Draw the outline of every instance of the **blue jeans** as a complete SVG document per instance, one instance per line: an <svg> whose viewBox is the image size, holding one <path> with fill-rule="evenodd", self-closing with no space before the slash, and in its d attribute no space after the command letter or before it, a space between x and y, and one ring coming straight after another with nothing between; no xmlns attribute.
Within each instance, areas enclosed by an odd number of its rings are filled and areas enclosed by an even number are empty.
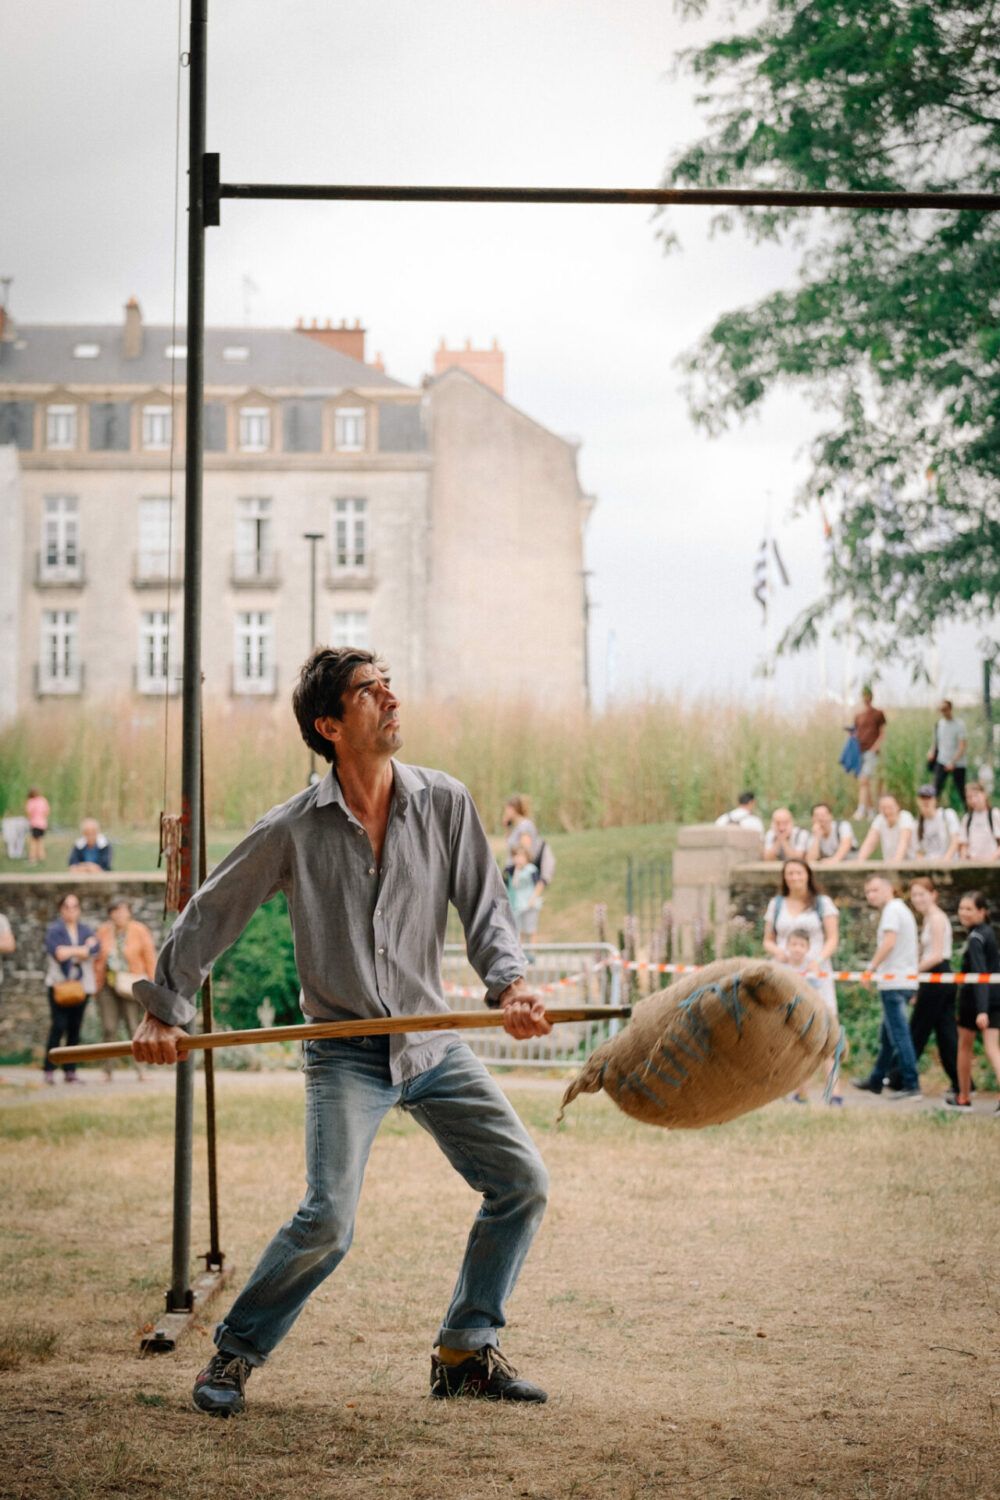
<svg viewBox="0 0 1000 1500"><path fill-rule="evenodd" d="M357 1204L369 1152L384 1115L397 1103L433 1136L450 1162L483 1199L471 1230L452 1300L434 1342L469 1351L498 1343L498 1330L505 1326L504 1309L545 1209L548 1178L539 1154L509 1101L465 1043L454 1043L439 1064L403 1084L394 1084L389 1076L388 1037L305 1042L307 1193L294 1216L277 1231L233 1306L214 1332L217 1348L260 1366L289 1330L310 1295L338 1265L351 1245Z"/></svg>
<svg viewBox="0 0 1000 1500"><path fill-rule="evenodd" d="M903 1089L919 1089L916 1057L908 1021L908 1005L915 992L911 990L895 990L883 989L880 993L883 1011L879 1053L873 1068L870 1081L881 1091L883 1078L888 1074L895 1057Z"/></svg>

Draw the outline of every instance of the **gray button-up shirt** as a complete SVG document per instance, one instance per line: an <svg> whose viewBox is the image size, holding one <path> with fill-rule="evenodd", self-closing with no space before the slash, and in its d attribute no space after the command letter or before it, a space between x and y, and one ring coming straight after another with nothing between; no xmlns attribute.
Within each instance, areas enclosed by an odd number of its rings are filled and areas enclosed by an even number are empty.
<svg viewBox="0 0 1000 1500"><path fill-rule="evenodd" d="M441 963L449 900L456 906L464 928L470 960L492 1000L524 972L524 959L500 873L468 789L446 774L393 762L394 788L380 870L366 831L347 807L336 772L266 814L209 876L176 922L161 951L154 980L137 982L133 993L146 1010L168 1024L187 1025L196 1013L194 998L216 958L236 940L257 908L280 891L288 898L303 1013L310 1019L337 1020L447 1011L441 984ZM412 1032L389 1037L392 1080L404 1082L438 1063L456 1032Z"/></svg>

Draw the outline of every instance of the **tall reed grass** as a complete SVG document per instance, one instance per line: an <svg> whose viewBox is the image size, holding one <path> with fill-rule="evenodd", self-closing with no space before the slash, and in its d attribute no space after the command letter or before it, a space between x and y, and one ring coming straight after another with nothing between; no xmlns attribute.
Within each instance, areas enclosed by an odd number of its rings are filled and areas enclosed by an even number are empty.
<svg viewBox="0 0 1000 1500"><path fill-rule="evenodd" d="M844 738L842 710L826 705L795 714L736 704L654 699L620 704L592 716L525 706L480 703L404 705L405 760L445 769L469 785L488 823L496 829L503 800L513 791L527 793L542 828L572 830L670 821L689 822L713 818L730 807L743 787L754 788L766 810L785 802L803 817L815 799L826 798L844 815L853 811L856 786L837 765ZM20 811L29 785L40 785L52 803L55 822L66 826L91 813L113 830L155 828L164 800L164 731L162 718L125 703L98 708L42 704L0 731L0 810ZM247 827L265 808L290 796L305 784L309 757L286 706L208 704L204 716L207 818L213 827ZM915 788L924 779L933 715L928 711L892 710L883 770L889 787L912 807ZM166 807L179 807L180 706L171 710Z"/></svg>

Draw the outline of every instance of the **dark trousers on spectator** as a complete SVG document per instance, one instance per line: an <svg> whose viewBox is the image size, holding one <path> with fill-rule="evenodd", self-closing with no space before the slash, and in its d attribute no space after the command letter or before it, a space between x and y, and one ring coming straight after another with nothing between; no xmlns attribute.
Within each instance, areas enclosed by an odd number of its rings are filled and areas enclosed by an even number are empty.
<svg viewBox="0 0 1000 1500"><path fill-rule="evenodd" d="M965 807L965 790L967 767L955 767L950 771L939 761L934 764L934 784L936 797L940 800L947 777L951 776L955 788L963 808Z"/></svg>
<svg viewBox="0 0 1000 1500"><path fill-rule="evenodd" d="M48 994L51 1022L45 1053L44 1072L55 1072L55 1065L50 1062L49 1054L52 1049L61 1045L64 1038L66 1046L76 1046L79 1042L84 1013L87 1007L88 1000L69 1006L61 1006L55 1003L50 987ZM65 1064L63 1070L67 1077L77 1072L74 1064Z"/></svg>
<svg viewBox="0 0 1000 1500"><path fill-rule="evenodd" d="M919 1060L932 1034L936 1034L937 1046L941 1064L954 1090L958 1092L957 1057L956 991L953 984L920 984L909 1022L915 1058ZM896 1059L888 1075L890 1089L902 1088L902 1076ZM944 962L933 967L932 972L952 972L950 963Z"/></svg>

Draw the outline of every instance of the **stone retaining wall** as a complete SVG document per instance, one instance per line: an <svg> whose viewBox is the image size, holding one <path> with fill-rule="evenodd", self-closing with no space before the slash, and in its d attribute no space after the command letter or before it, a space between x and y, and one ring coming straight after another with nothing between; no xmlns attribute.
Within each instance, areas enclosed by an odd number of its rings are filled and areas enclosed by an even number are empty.
<svg viewBox="0 0 1000 1500"><path fill-rule="evenodd" d="M10 920L17 946L16 953L2 958L3 979L0 985L0 1057L9 1057L29 1051L40 1059L48 1029L49 1013L44 981L45 966L44 937L48 924L57 916L58 903L66 892L75 891L81 900L82 920L94 928L106 919L109 900L118 893L127 896L135 916L149 926L158 949L169 925L163 918L164 873L114 874L74 878L70 872L38 874L17 874L0 877L0 911ZM99 1040L95 1005L90 1004L84 1021L85 1039Z"/></svg>

